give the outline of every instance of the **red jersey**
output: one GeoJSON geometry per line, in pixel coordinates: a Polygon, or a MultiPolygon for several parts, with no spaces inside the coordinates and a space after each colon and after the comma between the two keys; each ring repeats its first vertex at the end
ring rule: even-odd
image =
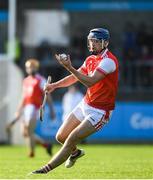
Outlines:
{"type": "Polygon", "coordinates": [[[109,110],[113,110],[115,106],[115,100],[117,92],[118,86],[118,61],[116,57],[107,49],[106,49],[103,54],[96,55],[92,55],[86,58],[85,62],[84,63],[80,68],[83,74],[85,74],[89,76],[97,70],[105,75],[105,78],[101,80],[94,85],[88,88],[86,94],[84,98],[85,102],[89,105],[96,108],[101,109],[108,111],[109,110]]]}
{"type": "Polygon", "coordinates": [[[38,108],[39,108],[42,102],[43,94],[43,87],[46,81],[45,82],[45,78],[38,74],[34,75],[36,76],[30,76],[26,77],[23,81],[23,89],[24,105],[32,104],[36,106],[38,108]]]}

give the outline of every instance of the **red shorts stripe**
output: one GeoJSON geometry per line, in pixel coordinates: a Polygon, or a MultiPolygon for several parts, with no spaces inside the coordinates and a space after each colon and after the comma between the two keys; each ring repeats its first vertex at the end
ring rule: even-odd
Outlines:
{"type": "Polygon", "coordinates": [[[102,116],[101,120],[94,126],[96,130],[100,130],[106,123],[109,119],[110,113],[110,111],[106,111],[106,114],[102,116]]]}

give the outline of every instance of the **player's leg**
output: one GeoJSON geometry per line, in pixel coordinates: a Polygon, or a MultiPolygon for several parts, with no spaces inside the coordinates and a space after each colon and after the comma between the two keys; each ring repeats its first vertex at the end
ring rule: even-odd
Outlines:
{"type": "Polygon", "coordinates": [[[82,122],[69,134],[69,135],[61,149],[55,155],[48,164],[39,170],[32,172],[35,173],[46,173],[60,165],[64,162],[66,161],[66,160],[70,155],[73,151],[73,150],[80,141],[85,138],[92,134],[96,131],[95,127],[87,120],[82,122]]]}
{"type": "MultiPolygon", "coordinates": [[[[50,171],[58,166],[64,162],[69,156],[72,152],[78,142],[92,134],[103,127],[108,121],[110,116],[110,112],[107,112],[103,110],[98,110],[94,108],[92,108],[87,105],[84,106],[84,111],[86,115],[86,117],[84,121],[79,125],[70,133],[63,146],[59,151],[51,160],[47,165],[42,168],[38,170],[33,172],[34,173],[46,173],[50,171]]],[[[72,160],[75,164],[77,157],[72,157],[72,160]]]]}
{"type": "Polygon", "coordinates": [[[72,112],[68,117],[67,120],[65,120],[59,129],[56,135],[56,140],[62,144],[64,144],[64,143],[68,136],[72,131],[74,129],[81,123],[75,116],[72,112]]]}
{"type": "Polygon", "coordinates": [[[33,157],[35,153],[35,137],[34,132],[36,125],[36,119],[34,118],[30,120],[29,123],[28,125],[27,123],[27,132],[28,130],[27,142],[30,152],[29,153],[29,157],[33,157]]]}
{"type": "MultiPolygon", "coordinates": [[[[102,110],[100,111],[94,108],[89,107],[85,105],[85,112],[86,116],[85,121],[86,121],[90,122],[95,131],[97,131],[101,129],[108,121],[110,117],[111,113],[112,112],[107,111],[107,112],[102,110]]],[[[73,155],[72,153],[66,161],[65,166],[66,168],[70,168],[71,167],[75,164],[76,160],[84,155],[84,151],[83,150],[79,150],[73,155]]]]}
{"type": "Polygon", "coordinates": [[[36,107],[32,104],[28,104],[30,105],[26,105],[24,108],[24,130],[26,137],[27,144],[29,148],[29,157],[34,157],[35,143],[34,131],[36,126],[37,111],[36,107]]]}
{"type": "Polygon", "coordinates": [[[34,157],[34,152],[35,142],[35,138],[33,132],[35,128],[35,125],[33,124],[34,120],[31,120],[29,124],[25,123],[25,121],[22,122],[21,127],[22,132],[24,139],[25,137],[26,143],[29,149],[29,153],[28,156],[30,157],[34,157]]]}
{"type": "Polygon", "coordinates": [[[24,138],[26,138],[28,135],[28,131],[26,125],[24,121],[22,121],[21,124],[21,132],[24,138]]]}
{"type": "MultiPolygon", "coordinates": [[[[80,102],[76,108],[71,112],[67,118],[63,123],[59,129],[56,135],[56,137],[57,141],[61,143],[62,144],[64,144],[65,141],[69,135],[81,122],[85,118],[81,107],[82,107],[82,102],[80,102]]],[[[75,154],[77,150],[77,147],[75,147],[72,153],[73,154],[75,154]]]]}

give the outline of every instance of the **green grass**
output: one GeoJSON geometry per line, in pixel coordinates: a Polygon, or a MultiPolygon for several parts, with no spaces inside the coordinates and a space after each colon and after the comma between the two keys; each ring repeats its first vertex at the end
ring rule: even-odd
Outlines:
{"type": "MultiPolygon", "coordinates": [[[[113,178],[117,179],[118,178],[122,179],[127,178],[153,178],[153,146],[149,145],[80,145],[81,148],[84,148],[86,155],[80,159],[78,161],[74,167],[70,169],[67,169],[62,165],[53,171],[46,175],[32,175],[29,177],[25,176],[30,172],[38,168],[45,164],[49,159],[43,148],[37,146],[36,157],[32,159],[27,158],[26,155],[27,151],[25,147],[9,146],[0,146],[0,178],[7,179],[21,179],[25,178],[29,179],[98,179],[113,178]]],[[[60,146],[54,146],[54,153],[58,150],[60,146]]]]}

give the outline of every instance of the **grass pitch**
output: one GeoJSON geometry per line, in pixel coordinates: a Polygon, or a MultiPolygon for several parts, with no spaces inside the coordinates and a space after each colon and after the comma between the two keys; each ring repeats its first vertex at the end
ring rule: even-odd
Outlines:
{"type": "MultiPolygon", "coordinates": [[[[35,175],[27,176],[28,173],[40,167],[50,160],[49,156],[47,155],[42,147],[37,147],[36,154],[35,158],[31,159],[26,156],[27,151],[25,147],[19,146],[0,146],[0,179],[98,179],[113,178],[117,179],[118,178],[122,179],[127,178],[153,178],[153,145],[80,145],[80,147],[84,149],[86,153],[85,157],[80,158],[76,164],[73,168],[67,169],[62,165],[56,169],[49,173],[45,175],[35,175]]],[[[54,146],[54,154],[61,146],[54,146]]]]}

